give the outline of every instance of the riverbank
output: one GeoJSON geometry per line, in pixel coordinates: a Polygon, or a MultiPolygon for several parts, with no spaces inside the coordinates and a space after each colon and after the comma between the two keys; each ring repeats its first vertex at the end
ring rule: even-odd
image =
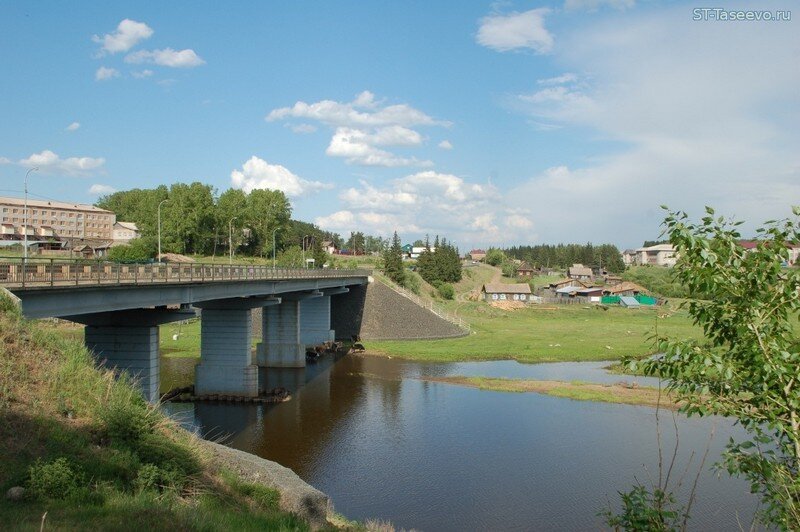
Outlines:
{"type": "Polygon", "coordinates": [[[545,307],[534,305],[519,310],[503,310],[479,301],[451,302],[450,307],[469,323],[473,332],[467,337],[432,341],[376,341],[364,342],[369,354],[413,360],[435,362],[449,362],[511,359],[527,363],[570,361],[593,361],[619,359],[625,356],[645,356],[656,351],[650,336],[657,330],[659,334],[687,338],[702,338],[702,331],[694,326],[687,312],[672,304],[649,309],[604,308],[596,305],[549,305],[545,307]]]}
{"type": "Polygon", "coordinates": [[[614,384],[602,384],[577,381],[530,380],[499,378],[454,376],[445,377],[426,377],[419,379],[429,382],[435,382],[480,389],[480,390],[517,393],[535,393],[582,401],[602,402],[633,405],[640,405],[677,410],[680,405],[674,401],[670,395],[653,387],[639,386],[632,385],[622,382],[614,384]]]}
{"type": "Polygon", "coordinates": [[[326,521],[327,497],[310,487],[302,494],[304,483],[291,472],[253,456],[246,467],[236,468],[242,456],[222,460],[218,457],[241,452],[219,449],[182,429],[158,409],[144,402],[136,389],[125,379],[116,380],[111,372],[97,369],[91,356],[81,343],[39,323],[24,320],[10,301],[0,297],[0,462],[0,488],[5,496],[0,502],[0,522],[14,529],[37,529],[44,526],[65,529],[242,530],[287,529],[295,530],[338,529],[326,521]]]}

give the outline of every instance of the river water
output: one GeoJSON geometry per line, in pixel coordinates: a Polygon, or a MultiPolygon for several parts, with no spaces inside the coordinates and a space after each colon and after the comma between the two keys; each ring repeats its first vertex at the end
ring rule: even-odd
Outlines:
{"type": "MultiPolygon", "coordinates": [[[[329,358],[299,370],[261,370],[268,387],[284,386],[294,393],[291,401],[275,405],[171,404],[166,407],[207,438],[224,438],[228,445],[280,463],[331,497],[337,511],[352,519],[374,518],[389,521],[399,528],[426,530],[592,530],[604,528],[598,512],[618,503],[617,491],[630,489],[635,478],[646,485],[659,477],[655,408],[576,401],[530,393],[521,394],[485,391],[420,380],[426,376],[464,375],[613,383],[623,380],[652,384],[650,379],[606,374],[601,363],[520,364],[512,361],[440,364],[420,363],[349,354],[336,360],[329,358]]],[[[682,476],[684,499],[698,471],[700,456],[709,448],[707,463],[700,474],[690,527],[694,530],[735,530],[748,527],[757,503],[745,482],[712,472],[710,465],[717,460],[729,437],[741,438],[744,432],[725,418],[689,418],[676,416],[679,437],[678,458],[672,474],[673,483],[682,476]]],[[[162,359],[162,388],[191,383],[195,359],[162,359]]],[[[662,411],[660,417],[665,464],[671,456],[676,438],[672,412],[662,411]]]]}

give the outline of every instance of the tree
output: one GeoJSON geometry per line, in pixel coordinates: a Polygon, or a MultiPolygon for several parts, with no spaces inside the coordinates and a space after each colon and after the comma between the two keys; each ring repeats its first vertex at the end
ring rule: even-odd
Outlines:
{"type": "Polygon", "coordinates": [[[506,255],[502,250],[495,248],[490,248],[487,252],[486,256],[484,260],[487,264],[494,266],[498,266],[502,264],[506,259],[506,255]]]}
{"type": "Polygon", "coordinates": [[[395,230],[392,240],[391,246],[387,248],[383,255],[384,267],[384,272],[386,276],[399,285],[403,285],[405,281],[405,269],[402,260],[402,248],[400,238],[395,230]]]}
{"type": "Polygon", "coordinates": [[[247,224],[250,229],[250,247],[253,252],[257,252],[262,256],[268,256],[272,251],[272,232],[276,229],[284,228],[290,221],[292,209],[288,199],[281,190],[253,189],[247,197],[246,208],[246,216],[247,224]]]}
{"type": "Polygon", "coordinates": [[[750,440],[728,443],[720,467],[749,481],[752,491],[760,494],[763,504],[760,518],[767,524],[786,530],[800,530],[800,379],[798,373],[800,346],[796,324],[800,310],[800,277],[797,270],[784,267],[790,258],[787,243],[796,245],[800,239],[800,208],[794,207],[792,219],[768,222],[758,231],[760,240],[756,248],[749,251],[740,245],[739,222],[715,217],[714,209],[708,208],[700,223],[692,223],[684,212],[669,212],[664,223],[669,240],[681,256],[674,272],[691,293],[706,294],[707,299],[689,301],[687,310],[704,332],[705,342],[662,337],[656,338],[661,357],[630,363],[632,368],[667,379],[667,386],[683,404],[682,410],[690,415],[720,415],[733,417],[748,431],[750,440]]]}

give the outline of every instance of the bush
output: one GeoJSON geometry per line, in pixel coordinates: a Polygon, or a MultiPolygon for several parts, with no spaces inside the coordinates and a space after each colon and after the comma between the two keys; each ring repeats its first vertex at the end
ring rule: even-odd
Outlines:
{"type": "Polygon", "coordinates": [[[419,275],[414,272],[407,272],[404,280],[403,287],[415,294],[419,295],[421,287],[421,279],[419,275]]]}
{"type": "Polygon", "coordinates": [[[156,416],[153,410],[149,408],[142,397],[134,391],[115,385],[108,400],[100,405],[98,415],[103,425],[104,430],[114,444],[130,445],[136,442],[144,435],[152,432],[156,416]]]}
{"type": "Polygon", "coordinates": [[[438,286],[437,290],[439,295],[444,299],[450,300],[454,299],[455,293],[454,287],[450,284],[446,283],[443,283],[438,286]]]}
{"type": "Polygon", "coordinates": [[[113,247],[109,249],[108,256],[109,260],[121,262],[144,262],[153,259],[157,253],[156,245],[151,239],[141,238],[131,240],[127,245],[113,247]]]}
{"type": "Polygon", "coordinates": [[[145,464],[139,470],[134,485],[137,491],[152,491],[181,490],[186,482],[186,478],[181,472],[174,469],[166,468],[162,468],[154,464],[145,464]]]}
{"type": "Polygon", "coordinates": [[[78,494],[84,482],[84,475],[80,468],[72,465],[66,458],[62,457],[50,462],[43,462],[39,460],[29,468],[29,475],[28,486],[32,495],[41,499],[66,499],[78,494]]]}

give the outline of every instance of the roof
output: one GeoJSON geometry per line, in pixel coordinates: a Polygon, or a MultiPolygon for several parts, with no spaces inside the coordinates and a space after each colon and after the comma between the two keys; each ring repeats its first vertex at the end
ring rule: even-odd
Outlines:
{"type": "Polygon", "coordinates": [[[136,224],[131,222],[127,222],[117,221],[115,225],[118,225],[124,228],[129,230],[138,232],[138,228],[136,224]]]}
{"type": "Polygon", "coordinates": [[[627,281],[623,282],[613,286],[605,287],[603,292],[607,292],[611,294],[615,294],[628,291],[632,291],[644,293],[648,292],[645,288],[635,283],[627,281]]]}
{"type": "Polygon", "coordinates": [[[486,251],[481,249],[474,249],[470,251],[470,254],[486,254],[486,251]]]}
{"type": "Polygon", "coordinates": [[[572,293],[577,291],[583,287],[581,287],[576,286],[571,285],[569,286],[563,287],[556,290],[556,293],[572,293]]]}
{"type": "Polygon", "coordinates": [[[665,251],[674,252],[675,250],[673,244],[659,244],[654,246],[638,248],[636,252],[648,251],[652,252],[665,251]]]}
{"type": "Polygon", "coordinates": [[[622,254],[632,254],[636,253],[636,251],[632,249],[627,249],[623,251],[622,254]]]}
{"type": "Polygon", "coordinates": [[[488,283],[483,286],[483,291],[487,293],[504,293],[527,294],[531,293],[530,285],[526,283],[509,284],[497,283],[488,283]]]}
{"type": "Polygon", "coordinates": [[[591,268],[585,266],[581,264],[573,264],[567,271],[569,275],[577,275],[582,276],[584,275],[589,276],[593,276],[591,268]]]}
{"type": "Polygon", "coordinates": [[[574,286],[586,287],[587,285],[582,281],[570,278],[566,278],[551,282],[548,286],[558,286],[564,284],[568,284],[574,286]]]}
{"type": "Polygon", "coordinates": [[[518,271],[521,270],[532,270],[534,269],[533,266],[526,262],[522,262],[518,267],[518,271]]]}
{"type": "MultiPolygon", "coordinates": [[[[75,203],[69,203],[65,202],[28,199],[27,203],[29,208],[39,207],[72,210],[89,211],[110,214],[114,213],[111,211],[105,210],[92,205],[75,203]]],[[[24,206],[25,204],[23,199],[2,196],[0,199],[0,204],[24,206]]]]}
{"type": "Polygon", "coordinates": [[[638,307],[641,305],[640,304],[634,297],[630,296],[621,296],[620,298],[620,302],[623,306],[630,307],[638,307]]]}

